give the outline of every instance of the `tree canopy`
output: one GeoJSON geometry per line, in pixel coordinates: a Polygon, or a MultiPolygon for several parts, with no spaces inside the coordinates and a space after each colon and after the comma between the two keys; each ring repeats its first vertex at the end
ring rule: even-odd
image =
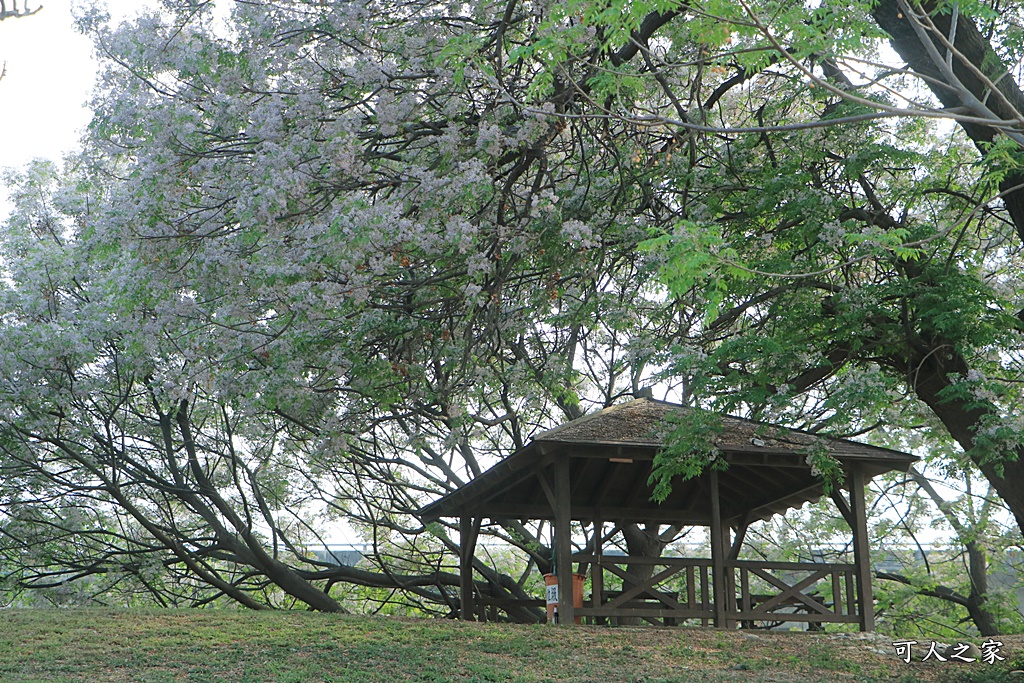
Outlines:
{"type": "MultiPolygon", "coordinates": [[[[116,27],[94,9],[80,18],[104,60],[82,149],[62,168],[42,163],[11,175],[17,206],[4,231],[0,371],[0,469],[4,477],[3,553],[26,557],[13,581],[40,586],[94,574],[172,602],[230,597],[253,607],[274,603],[269,588],[318,609],[343,609],[330,590],[338,582],[405,589],[425,604],[443,604],[455,578],[438,571],[438,554],[455,546],[447,529],[420,525],[413,512],[430,498],[460,485],[541,428],[659,383],[693,402],[840,435],[866,434],[889,443],[929,447],[951,472],[982,473],[1020,526],[1024,520],[1020,369],[1023,101],[1016,78],[1022,39],[1014,9],[959,3],[856,2],[842,7],[724,1],[401,3],[236,2],[225,25],[207,3],[172,2],[116,27]],[[376,572],[318,564],[306,550],[329,518],[344,517],[403,556],[380,559],[376,572]]],[[[509,519],[496,530],[544,569],[551,559],[538,530],[509,519]]],[[[480,564],[491,591],[523,591],[523,581],[480,564]]],[[[643,533],[626,536],[658,547],[678,530],[643,533]]]]}

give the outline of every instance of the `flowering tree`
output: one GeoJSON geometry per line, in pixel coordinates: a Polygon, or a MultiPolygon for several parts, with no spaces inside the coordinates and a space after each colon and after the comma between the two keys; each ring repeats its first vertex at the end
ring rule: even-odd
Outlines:
{"type": "MultiPolygon", "coordinates": [[[[422,527],[413,514],[425,500],[459,486],[543,426],[582,414],[589,401],[605,406],[658,377],[707,402],[846,435],[876,426],[928,426],[934,443],[955,439],[963,448],[949,459],[983,472],[1020,522],[1024,517],[1015,411],[1018,139],[1013,79],[999,70],[1016,55],[1014,25],[984,10],[881,3],[815,10],[773,4],[652,2],[344,3],[289,1],[235,4],[224,27],[203,3],[174,3],[115,29],[94,13],[81,19],[106,58],[83,151],[64,172],[36,169],[19,178],[19,206],[4,236],[7,269],[2,365],[5,464],[27,487],[6,493],[26,524],[3,527],[12,549],[39,548],[44,568],[56,537],[80,539],[79,571],[115,572],[170,600],[183,593],[155,586],[152,569],[168,567],[249,605],[266,586],[320,609],[338,609],[330,588],[338,581],[405,589],[416,599],[445,605],[453,578],[438,570],[438,553],[454,545],[447,529],[422,527]],[[397,545],[404,556],[368,572],[310,564],[306,548],[323,532],[316,515],[350,518],[382,547],[397,545]],[[883,65],[872,54],[886,36],[910,65],[883,65]],[[148,574],[130,559],[129,542],[149,548],[148,574]],[[933,122],[941,115],[961,124],[953,135],[933,122]],[[54,533],[29,538],[36,518],[54,533]]],[[[548,566],[542,533],[513,519],[493,531],[527,549],[535,566],[548,566]]],[[[625,534],[635,551],[659,552],[676,530],[635,527],[625,534]]],[[[523,581],[479,564],[486,590],[522,592],[523,581]]],[[[41,568],[25,582],[51,580],[41,568]]],[[[885,438],[916,440],[905,429],[885,438]]]]}
{"type": "MultiPolygon", "coordinates": [[[[23,189],[7,234],[9,336],[5,335],[8,472],[37,482],[36,489],[9,492],[25,523],[4,526],[11,553],[32,550],[22,583],[43,586],[90,574],[144,577],[126,538],[145,538],[154,567],[168,567],[250,606],[266,602],[252,593],[267,585],[319,609],[339,609],[328,590],[338,581],[403,589],[441,605],[454,578],[437,572],[437,550],[454,547],[445,530],[434,530],[376,573],[316,565],[305,550],[323,530],[315,515],[343,515],[384,545],[424,531],[412,514],[431,496],[458,487],[501,454],[522,445],[538,426],[581,414],[584,389],[603,405],[637,389],[657,349],[644,340],[678,334],[689,324],[651,294],[651,265],[633,253],[646,232],[621,209],[645,201],[642,189],[627,189],[607,178],[629,170],[608,152],[611,129],[564,140],[557,116],[522,113],[485,74],[468,68],[451,69],[479,21],[470,15],[446,26],[444,7],[412,8],[400,20],[372,7],[294,4],[236,7],[230,38],[216,36],[201,8],[190,5],[114,30],[93,26],[110,63],[95,104],[97,114],[84,154],[59,182],[43,167],[14,180],[23,189]],[[77,560],[51,555],[52,541],[74,535],[94,542],[76,547],[77,560]],[[78,500],[100,500],[95,517],[64,515],[78,500]],[[56,369],[38,360],[65,348],[78,351],[56,369]],[[52,535],[37,535],[31,520],[46,515],[52,535]],[[112,533],[100,514],[132,528],[132,533],[112,533]]],[[[534,530],[508,519],[499,532],[528,550],[543,569],[550,557],[534,530]]],[[[480,564],[490,590],[522,592],[521,583],[480,564]]],[[[165,601],[193,599],[178,584],[168,589],[146,574],[143,585],[165,601]]]]}

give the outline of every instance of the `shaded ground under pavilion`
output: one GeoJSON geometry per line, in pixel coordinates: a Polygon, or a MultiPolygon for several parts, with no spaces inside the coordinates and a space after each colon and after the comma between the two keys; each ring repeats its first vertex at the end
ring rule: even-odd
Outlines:
{"type": "Polygon", "coordinates": [[[892,470],[906,471],[917,458],[897,451],[722,415],[722,429],[713,442],[728,467],[720,471],[710,468],[694,479],[674,482],[668,498],[660,504],[651,500],[653,487],[649,482],[655,454],[661,449],[670,416],[689,409],[672,403],[639,398],[577,419],[535,436],[530,443],[457,490],[421,510],[425,523],[444,517],[461,520],[460,612],[463,619],[476,619],[477,607],[508,608],[507,602],[474,592],[472,560],[483,519],[550,520],[553,525],[560,622],[569,624],[581,617],[592,623],[637,619],[666,624],[697,623],[725,628],[769,622],[852,623],[864,631],[874,630],[874,616],[864,491],[870,478],[892,470]],[[851,529],[854,562],[850,564],[815,562],[769,562],[738,559],[748,525],[823,497],[824,487],[807,462],[808,451],[825,447],[841,463],[846,484],[830,495],[851,529]],[[656,523],[709,528],[710,558],[644,557],[604,553],[604,544],[621,524],[656,523]],[[592,552],[572,553],[571,522],[592,527],[596,539],[592,552]],[[574,564],[590,573],[591,592],[582,608],[572,605],[574,564]],[[646,578],[627,571],[645,565],[654,565],[646,578]],[[614,525],[611,535],[603,532],[608,523],[614,525]],[[612,583],[621,590],[605,590],[612,583]]]}

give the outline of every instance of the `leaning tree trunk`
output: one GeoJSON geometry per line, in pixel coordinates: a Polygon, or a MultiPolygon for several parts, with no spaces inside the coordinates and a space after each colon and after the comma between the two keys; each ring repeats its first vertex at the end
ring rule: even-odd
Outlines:
{"type": "Polygon", "coordinates": [[[971,398],[955,396],[953,384],[955,380],[967,378],[970,369],[967,361],[949,341],[941,339],[921,339],[920,348],[906,360],[893,362],[892,365],[913,379],[912,388],[919,399],[929,406],[950,434],[971,458],[1013,514],[1019,529],[1024,529],[1024,456],[1024,448],[1017,447],[1006,453],[977,452],[975,440],[976,430],[988,420],[999,416],[996,406],[971,398]]]}

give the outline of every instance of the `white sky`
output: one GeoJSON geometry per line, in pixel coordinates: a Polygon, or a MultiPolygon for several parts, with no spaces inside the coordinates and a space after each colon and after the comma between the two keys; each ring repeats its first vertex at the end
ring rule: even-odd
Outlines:
{"type": "MultiPolygon", "coordinates": [[[[75,0],[27,0],[30,10],[42,5],[41,11],[29,17],[8,19],[0,22],[0,63],[6,63],[6,74],[0,82],[0,111],[4,112],[0,148],[0,167],[20,167],[36,157],[59,160],[64,153],[75,148],[82,131],[89,121],[90,113],[84,106],[89,96],[97,69],[90,40],[74,29],[71,8],[81,3],[75,0]]],[[[134,16],[146,3],[135,0],[107,0],[112,17],[134,16]]],[[[6,188],[0,188],[0,221],[10,210],[5,201],[6,188]]],[[[24,7],[26,0],[19,0],[18,7],[24,7]]]]}

